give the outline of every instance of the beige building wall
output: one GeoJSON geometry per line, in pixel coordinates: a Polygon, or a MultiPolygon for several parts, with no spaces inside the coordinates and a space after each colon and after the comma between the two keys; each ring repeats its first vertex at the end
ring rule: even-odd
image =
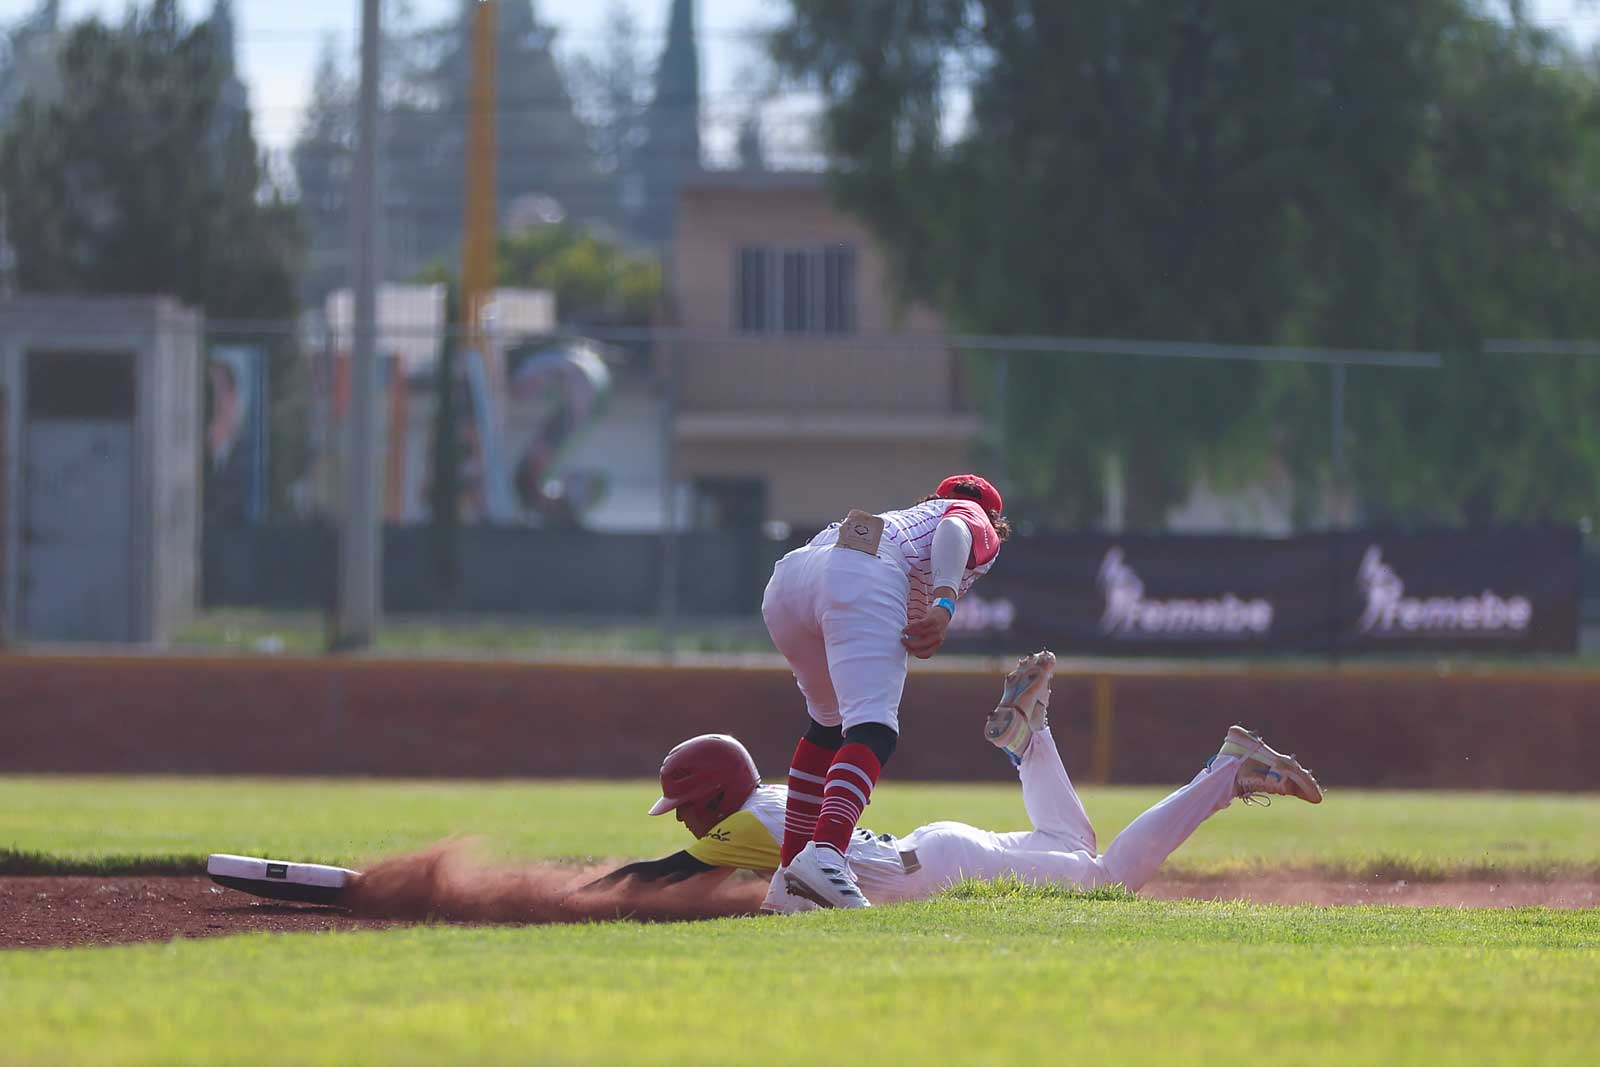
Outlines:
{"type": "Polygon", "coordinates": [[[970,409],[959,357],[946,346],[942,318],[926,306],[896,304],[886,262],[865,226],[831,207],[818,174],[705,174],[686,185],[680,204],[672,274],[676,325],[690,335],[677,352],[678,392],[676,478],[686,484],[712,479],[758,481],[766,486],[765,517],[804,530],[838,519],[850,506],[879,510],[906,505],[929,493],[944,475],[969,468],[970,445],[980,426],[970,409]],[[847,245],[855,250],[855,328],[851,333],[828,335],[741,334],[737,329],[736,274],[739,249],[754,245],[777,247],[847,245]]]}
{"type": "Polygon", "coordinates": [[[966,442],[956,441],[858,445],[822,441],[741,443],[736,449],[709,443],[680,444],[679,469],[688,478],[762,479],[767,483],[767,519],[787,523],[798,533],[809,533],[841,518],[852,506],[875,512],[908,506],[930,494],[945,476],[968,470],[966,442]]]}
{"type": "Polygon", "coordinates": [[[862,334],[903,333],[934,339],[944,332],[942,317],[922,304],[897,309],[892,300],[887,265],[864,225],[830,206],[819,176],[808,175],[762,175],[741,186],[736,175],[706,178],[704,185],[689,185],[683,191],[678,217],[679,236],[674,248],[674,287],[678,319],[685,328],[734,329],[733,279],[734,253],[742,245],[752,243],[811,245],[834,243],[855,245],[858,253],[858,332],[862,334]]]}

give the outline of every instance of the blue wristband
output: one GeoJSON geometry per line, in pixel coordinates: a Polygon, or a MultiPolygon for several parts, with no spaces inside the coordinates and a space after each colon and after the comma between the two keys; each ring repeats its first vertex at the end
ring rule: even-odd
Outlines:
{"type": "Polygon", "coordinates": [[[940,597],[934,601],[933,606],[945,608],[952,619],[955,613],[956,607],[955,601],[948,597],[940,597]]]}

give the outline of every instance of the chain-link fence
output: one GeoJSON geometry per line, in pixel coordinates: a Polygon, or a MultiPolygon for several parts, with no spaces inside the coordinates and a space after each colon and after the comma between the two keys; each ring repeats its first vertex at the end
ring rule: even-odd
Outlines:
{"type": "MultiPolygon", "coordinates": [[[[935,330],[869,334],[562,327],[544,294],[497,293],[480,347],[458,335],[443,285],[387,286],[379,299],[378,465],[386,645],[516,650],[697,649],[767,651],[758,604],[774,560],[854,505],[879,510],[913,503],[950,471],[979,468],[1003,485],[1020,542],[974,598],[956,630],[969,649],[1002,649],[1014,635],[1100,652],[1330,652],[1324,640],[1206,641],[1199,630],[1180,640],[1109,643],[1093,631],[1135,581],[1147,612],[1204,615],[1274,594],[1248,575],[1273,572],[1284,599],[1357,597],[1370,577],[1271,564],[1300,540],[1339,531],[1355,568],[1368,531],[1444,537],[1411,563],[1401,547],[1380,548],[1380,565],[1421,594],[1427,557],[1439,555],[1450,537],[1489,536],[1431,596],[1435,615],[1476,596],[1510,603],[1521,583],[1540,587],[1538,611],[1581,638],[1497,643],[1476,632],[1456,645],[1508,654],[1594,645],[1600,623],[1600,556],[1591,544],[1532,577],[1519,577],[1492,536],[1551,526],[1544,512],[1493,522],[1401,522],[1360,479],[1368,461],[1350,439],[1374,425],[1375,395],[1448,374],[1448,359],[1425,353],[1368,353],[1039,338],[957,338],[935,330]],[[1251,391],[1276,397],[1281,423],[1258,433],[1262,409],[1239,399],[1251,391]],[[1154,404],[1173,425],[1164,439],[1141,444],[1154,404]],[[1118,583],[1105,579],[1108,552],[1123,561],[1118,583]],[[1034,573],[1047,601],[1018,592],[1034,573]],[[1052,605],[1071,602],[1078,616],[1052,620],[1052,605]]],[[[321,649],[334,600],[351,393],[351,317],[348,296],[337,293],[300,322],[210,322],[195,325],[195,447],[169,455],[130,445],[130,469],[142,478],[191,456],[200,468],[194,562],[199,618],[164,636],[182,643],[321,649]]],[[[108,419],[102,388],[83,383],[81,403],[50,398],[50,353],[139,347],[118,334],[63,330],[56,344],[37,328],[8,349],[0,386],[0,530],[9,632],[20,641],[66,635],[28,625],[30,599],[47,598],[41,489],[56,466],[46,422],[108,419]]],[[[103,492],[73,504],[77,527],[109,529],[103,492]]],[[[136,420],[152,394],[139,392],[123,415],[136,420]]],[[[143,368],[174,357],[156,345],[143,368]]]]}

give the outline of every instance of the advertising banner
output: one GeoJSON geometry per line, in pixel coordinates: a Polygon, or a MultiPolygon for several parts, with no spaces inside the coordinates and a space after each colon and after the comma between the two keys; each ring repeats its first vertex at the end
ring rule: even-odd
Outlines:
{"type": "Polygon", "coordinates": [[[208,356],[209,398],[205,444],[208,475],[205,486],[207,519],[230,524],[252,524],[262,521],[266,508],[268,445],[265,413],[267,392],[265,352],[260,347],[243,345],[219,345],[212,348],[208,356]]]}
{"type": "Polygon", "coordinates": [[[1005,546],[994,569],[964,597],[951,628],[952,648],[1011,650],[1038,647],[1116,655],[1296,651],[1331,654],[1459,648],[1502,651],[1571,651],[1577,640],[1580,535],[1574,528],[1384,535],[1356,531],[1288,538],[1152,536],[1056,536],[1017,538],[1005,546]]]}
{"type": "Polygon", "coordinates": [[[1421,534],[1345,534],[1341,538],[1335,566],[1341,605],[1338,644],[1342,650],[1369,651],[1424,649],[1493,649],[1497,651],[1572,652],[1576,647],[1579,618],[1581,535],[1575,527],[1542,529],[1421,534]]]}

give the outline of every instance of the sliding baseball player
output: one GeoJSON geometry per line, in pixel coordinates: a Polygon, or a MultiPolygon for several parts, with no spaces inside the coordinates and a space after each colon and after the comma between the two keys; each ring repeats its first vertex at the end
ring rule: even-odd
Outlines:
{"type": "MultiPolygon", "coordinates": [[[[1324,796],[1314,777],[1294,757],[1276,752],[1259,736],[1239,726],[1230,727],[1220,748],[1194,779],[1139,816],[1100,853],[1092,824],[1067,774],[1047,724],[1049,690],[1055,659],[1047,650],[1024,658],[1006,677],[1001,701],[985,722],[985,736],[1017,765],[1031,830],[999,833],[956,822],[932,822],[899,839],[857,827],[848,842],[848,865],[865,894],[876,903],[923,899],[965,878],[992,879],[1012,874],[1027,883],[1093,887],[1118,883],[1136,892],[1204,821],[1237,799],[1266,794],[1290,796],[1315,804],[1324,796]]],[[[757,768],[745,747],[728,735],[703,735],[679,744],[668,754],[661,770],[662,795],[650,809],[652,816],[672,811],[697,840],[686,849],[658,860],[629,864],[603,877],[597,884],[613,884],[628,879],[676,881],[721,870],[744,869],[770,875],[779,865],[788,788],[761,784],[757,768]]],[[[783,879],[773,879],[762,910],[783,913],[835,905],[829,894],[795,893],[783,879]]]]}

